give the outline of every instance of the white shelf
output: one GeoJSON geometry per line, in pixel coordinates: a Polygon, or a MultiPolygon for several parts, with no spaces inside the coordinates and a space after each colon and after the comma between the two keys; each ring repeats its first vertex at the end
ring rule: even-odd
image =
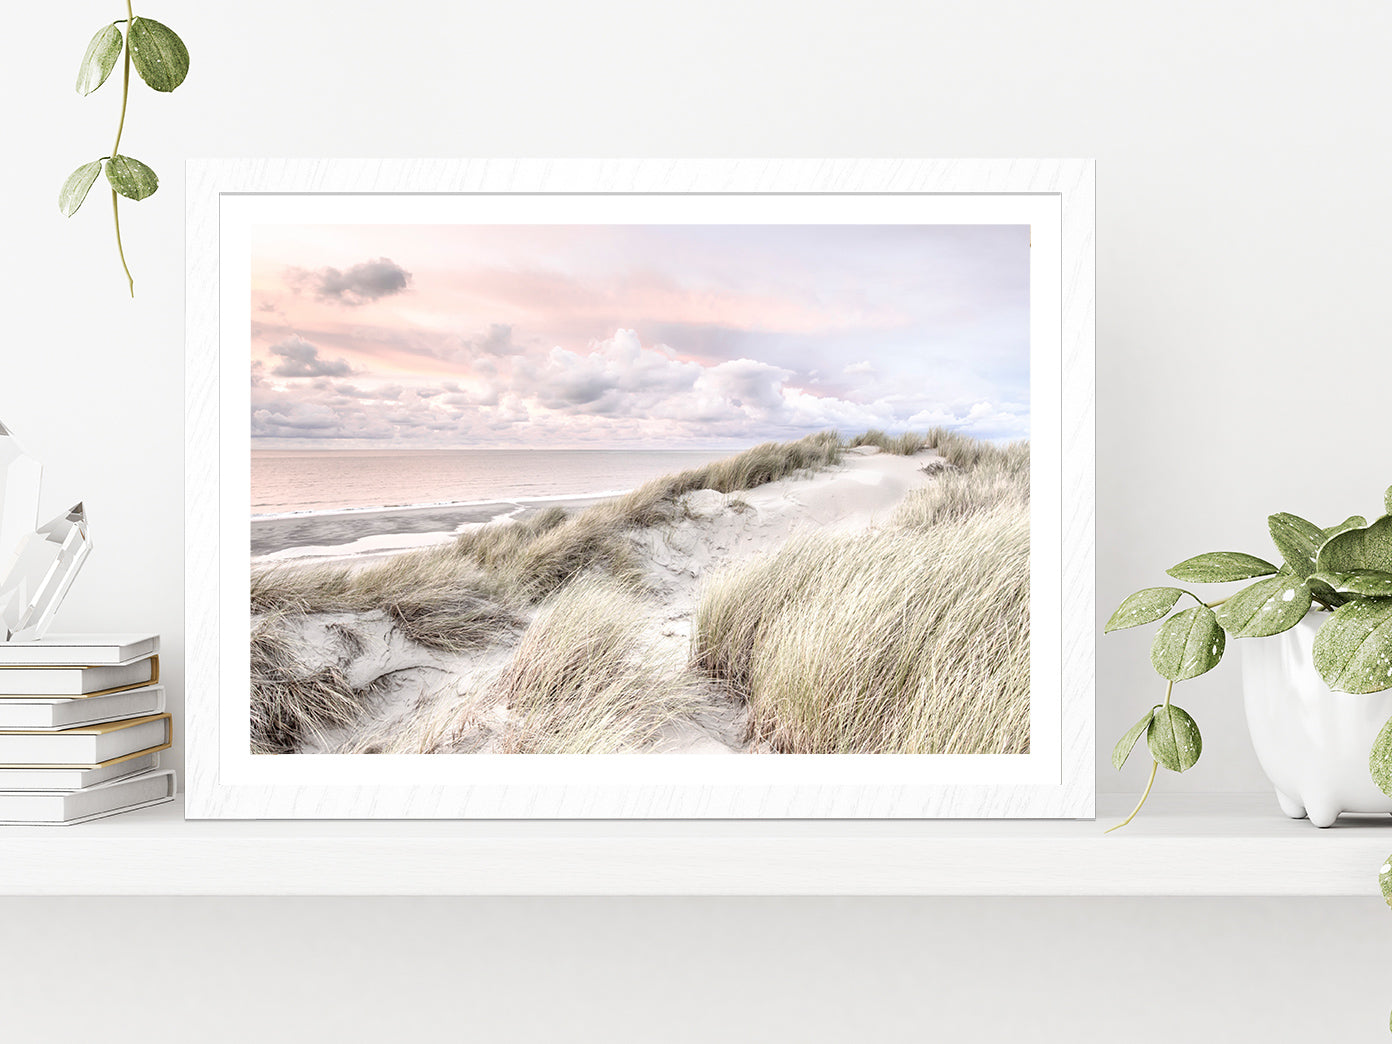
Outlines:
{"type": "Polygon", "coordinates": [[[71,828],[0,827],[0,895],[507,895],[774,894],[1366,896],[1377,895],[1377,869],[1392,849],[1392,816],[1346,817],[1328,831],[1284,818],[1271,797],[1245,795],[1153,799],[1140,818],[1120,832],[1103,833],[1126,812],[1130,799],[1101,798],[1098,821],[762,822],[438,822],[185,822],[181,801],[71,828]]]}

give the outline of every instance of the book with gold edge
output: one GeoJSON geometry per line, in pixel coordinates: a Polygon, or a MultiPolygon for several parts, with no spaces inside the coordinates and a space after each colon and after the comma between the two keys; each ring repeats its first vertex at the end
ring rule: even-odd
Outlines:
{"type": "Polygon", "coordinates": [[[143,717],[52,732],[0,731],[0,766],[98,766],[117,759],[160,750],[171,745],[171,716],[165,713],[143,717]]]}

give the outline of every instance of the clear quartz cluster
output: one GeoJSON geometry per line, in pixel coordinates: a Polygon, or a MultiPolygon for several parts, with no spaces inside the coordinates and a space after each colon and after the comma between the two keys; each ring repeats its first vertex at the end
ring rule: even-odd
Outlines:
{"type": "Polygon", "coordinates": [[[91,549],[86,513],[81,503],[43,525],[37,525],[42,466],[24,453],[9,430],[0,422],[0,641],[36,641],[44,635],[91,549]]]}

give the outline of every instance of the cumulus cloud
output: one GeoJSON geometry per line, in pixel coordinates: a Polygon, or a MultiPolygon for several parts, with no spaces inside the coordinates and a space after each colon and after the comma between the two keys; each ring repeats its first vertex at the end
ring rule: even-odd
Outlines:
{"type": "Polygon", "coordinates": [[[858,362],[848,365],[843,369],[843,373],[848,375],[863,374],[867,374],[873,372],[873,368],[871,364],[868,360],[863,360],[858,362]]]}
{"type": "Polygon", "coordinates": [[[320,299],[350,306],[358,306],[403,292],[410,286],[412,274],[385,256],[343,269],[327,267],[310,272],[298,270],[291,273],[291,284],[302,285],[307,283],[320,299]]]}
{"type": "Polygon", "coordinates": [[[271,371],[272,376],[292,378],[349,376],[353,370],[343,358],[331,360],[319,358],[317,346],[297,335],[292,336],[269,347],[269,351],[272,355],[280,357],[282,361],[276,364],[271,371]]]}
{"type": "MultiPolygon", "coordinates": [[[[378,438],[407,445],[612,445],[617,441],[710,445],[725,441],[791,438],[830,427],[849,433],[875,427],[896,430],[944,425],[990,439],[1028,436],[1028,405],[981,400],[941,401],[899,385],[882,391],[870,385],[834,392],[815,388],[791,369],[753,358],[738,358],[712,364],[684,358],[667,346],[642,343],[635,331],[622,329],[577,351],[557,346],[540,354],[497,355],[495,368],[474,368],[452,380],[386,384],[321,379],[277,384],[263,376],[252,392],[253,434],[286,438],[378,438]]],[[[297,377],[325,361],[305,351],[307,341],[276,353],[297,377]]]]}

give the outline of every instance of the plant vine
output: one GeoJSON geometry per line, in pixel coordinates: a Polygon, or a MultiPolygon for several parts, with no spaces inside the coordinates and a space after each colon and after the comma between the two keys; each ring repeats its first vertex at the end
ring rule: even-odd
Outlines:
{"type": "Polygon", "coordinates": [[[149,87],[163,93],[173,92],[185,79],[190,66],[187,48],[175,32],[160,22],[133,14],[132,0],[126,0],[127,16],[100,28],[90,41],[79,68],[75,90],[84,97],[104,85],[120,58],[123,63],[121,106],[115,139],[111,153],[74,169],[62,185],[58,201],[60,211],[69,218],[80,208],[99,174],[105,174],[111,190],[113,218],[118,255],[133,298],[135,284],[127,262],[121,235],[119,199],[122,195],[134,201],[145,199],[158,189],[158,178],[154,170],[139,160],[120,152],[128,108],[131,66],[149,87]],[[124,24],[125,34],[118,27],[124,24]]]}

